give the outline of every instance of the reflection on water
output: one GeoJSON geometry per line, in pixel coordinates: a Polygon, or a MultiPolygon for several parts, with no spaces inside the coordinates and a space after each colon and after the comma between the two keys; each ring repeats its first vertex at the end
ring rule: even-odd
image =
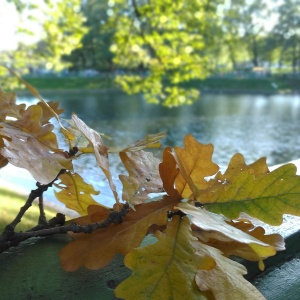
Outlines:
{"type": "MultiPolygon", "coordinates": [[[[213,159],[218,165],[227,165],[233,154],[240,151],[245,157],[248,164],[265,155],[269,165],[283,163],[300,157],[300,125],[298,121],[300,116],[300,97],[296,95],[274,95],[270,96],[252,95],[203,95],[200,101],[191,106],[169,109],[162,107],[148,104],[139,96],[129,96],[115,92],[99,93],[75,93],[46,95],[45,99],[60,101],[62,106],[65,110],[64,117],[69,118],[72,112],[76,112],[87,124],[96,130],[108,135],[113,139],[105,141],[113,148],[124,147],[147,134],[166,131],[168,136],[163,142],[164,146],[183,146],[183,137],[190,132],[196,139],[203,143],[213,143],[215,147],[213,159]]],[[[112,197],[107,184],[100,175],[100,171],[95,166],[93,157],[86,157],[76,163],[77,170],[87,176],[89,183],[93,183],[101,190],[100,201],[108,204],[112,204],[112,197]]],[[[111,155],[111,162],[112,171],[118,181],[117,175],[124,171],[120,165],[117,155],[111,155]]],[[[32,98],[24,97],[19,97],[20,102],[26,101],[32,103],[32,98]]],[[[121,185],[117,181],[117,186],[121,190],[121,185]]]]}

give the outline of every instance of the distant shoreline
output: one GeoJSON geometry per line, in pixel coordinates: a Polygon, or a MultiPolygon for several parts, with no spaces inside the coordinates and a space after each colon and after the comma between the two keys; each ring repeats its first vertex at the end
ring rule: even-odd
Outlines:
{"type": "MultiPolygon", "coordinates": [[[[284,95],[293,94],[300,94],[300,78],[287,78],[279,77],[257,78],[226,78],[218,77],[216,78],[208,78],[204,80],[194,80],[181,85],[185,88],[192,88],[200,90],[200,94],[251,94],[256,95],[260,94],[265,95],[273,95],[280,94],[284,95]]],[[[42,77],[38,78],[31,78],[24,78],[29,83],[35,87],[42,95],[46,95],[56,93],[66,94],[67,93],[125,93],[114,82],[112,78],[101,78],[97,77],[85,78],[76,77],[64,78],[53,77],[47,78],[42,77]]],[[[19,95],[27,95],[31,93],[26,90],[18,90],[15,92],[19,95]]]]}

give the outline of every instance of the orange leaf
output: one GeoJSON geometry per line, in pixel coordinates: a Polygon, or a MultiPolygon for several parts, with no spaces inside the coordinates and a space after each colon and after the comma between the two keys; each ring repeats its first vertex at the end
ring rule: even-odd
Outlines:
{"type": "Polygon", "coordinates": [[[166,147],[163,152],[163,159],[159,166],[159,170],[160,176],[163,182],[163,187],[166,193],[175,200],[176,199],[180,200],[181,198],[180,194],[178,192],[175,188],[174,186],[174,182],[176,178],[178,175],[179,171],[176,166],[176,162],[171,152],[171,148],[167,147],[166,147]]]}
{"type": "Polygon", "coordinates": [[[175,182],[177,190],[181,194],[183,198],[196,198],[200,189],[205,189],[209,187],[209,183],[205,179],[205,177],[214,175],[218,171],[219,167],[214,163],[212,161],[213,148],[212,144],[204,145],[195,140],[191,135],[186,135],[184,139],[184,148],[175,147],[174,150],[174,154],[173,154],[179,168],[180,172],[175,182]]]}
{"type": "Polygon", "coordinates": [[[128,152],[120,152],[120,157],[123,163],[129,174],[129,176],[119,175],[120,180],[122,181],[123,187],[123,192],[122,199],[126,201],[131,204],[138,204],[142,203],[149,198],[148,193],[159,193],[163,192],[162,182],[159,174],[158,167],[160,160],[154,157],[152,153],[140,150],[142,151],[128,152]]]}
{"type": "MultiPolygon", "coordinates": [[[[61,250],[60,255],[62,266],[67,271],[74,271],[83,266],[90,269],[98,269],[109,264],[116,254],[120,254],[124,255],[133,249],[139,246],[147,233],[148,229],[152,224],[163,225],[167,222],[167,211],[173,208],[174,201],[169,199],[146,203],[135,206],[136,211],[131,210],[125,217],[123,223],[119,224],[111,224],[109,227],[97,230],[91,234],[79,235],[77,239],[71,242],[61,250]]],[[[86,219],[81,218],[80,221],[86,224],[90,223],[91,216],[87,216],[86,219]]],[[[98,210],[103,211],[102,206],[98,210]]],[[[73,237],[77,238],[75,233],[73,237]]]]}

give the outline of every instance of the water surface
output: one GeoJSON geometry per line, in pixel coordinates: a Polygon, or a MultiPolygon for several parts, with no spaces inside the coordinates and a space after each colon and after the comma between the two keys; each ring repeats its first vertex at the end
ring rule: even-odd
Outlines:
{"type": "MultiPolygon", "coordinates": [[[[199,142],[214,144],[215,148],[213,159],[215,163],[225,166],[236,152],[243,153],[248,164],[263,156],[267,157],[268,164],[273,165],[290,161],[300,157],[300,95],[218,95],[206,94],[202,96],[201,100],[190,106],[169,109],[164,107],[146,104],[142,96],[129,96],[116,92],[91,92],[89,93],[54,93],[50,95],[42,95],[49,100],[61,101],[61,105],[65,110],[63,117],[69,118],[73,111],[91,127],[110,136],[112,140],[105,140],[108,145],[114,148],[124,147],[147,134],[167,131],[167,137],[163,142],[163,146],[182,146],[184,136],[190,132],[199,142]]],[[[76,169],[89,183],[93,183],[101,192],[97,200],[108,205],[113,203],[112,195],[105,180],[96,166],[95,161],[92,156],[87,156],[75,163],[76,169]]],[[[9,181],[25,187],[30,183],[32,188],[33,181],[29,181],[29,176],[11,167],[6,167],[2,173],[0,179],[5,182],[9,181]]],[[[117,155],[112,155],[110,163],[118,189],[122,190],[117,175],[124,172],[117,155]]],[[[32,104],[35,100],[28,96],[20,96],[17,101],[32,104]]],[[[48,192],[47,197],[53,201],[52,193],[48,192]]],[[[61,140],[61,146],[64,146],[61,140]]]]}

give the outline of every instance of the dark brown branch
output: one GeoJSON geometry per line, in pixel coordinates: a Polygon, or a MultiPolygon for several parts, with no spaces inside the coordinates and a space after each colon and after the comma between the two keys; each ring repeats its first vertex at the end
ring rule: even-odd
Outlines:
{"type": "Polygon", "coordinates": [[[40,185],[42,184],[37,183],[37,189],[31,191],[27,200],[26,201],[24,206],[20,208],[20,210],[16,217],[10,224],[6,226],[3,232],[0,236],[0,243],[2,242],[1,241],[5,240],[14,234],[15,227],[16,227],[18,223],[20,223],[23,216],[26,212],[31,206],[33,201],[38,197],[42,197],[44,192],[47,191],[48,188],[52,186],[54,182],[58,179],[59,175],[60,175],[65,172],[65,170],[61,170],[54,180],[49,183],[45,185],[40,185]]]}
{"type": "MultiPolygon", "coordinates": [[[[74,222],[64,226],[56,226],[52,228],[48,228],[40,229],[36,227],[29,231],[17,233],[13,232],[11,235],[7,235],[5,239],[0,237],[0,253],[8,249],[13,246],[17,246],[21,242],[30,238],[35,237],[40,237],[53,236],[51,235],[66,233],[70,231],[76,233],[91,233],[98,229],[107,227],[111,224],[115,223],[116,224],[122,223],[125,216],[129,211],[129,206],[127,203],[123,205],[123,208],[118,212],[113,210],[106,219],[101,222],[94,223],[86,225],[80,225],[74,222]]],[[[56,224],[57,220],[52,223],[56,224]]],[[[56,218],[59,218],[58,214],[56,218]]]]}

